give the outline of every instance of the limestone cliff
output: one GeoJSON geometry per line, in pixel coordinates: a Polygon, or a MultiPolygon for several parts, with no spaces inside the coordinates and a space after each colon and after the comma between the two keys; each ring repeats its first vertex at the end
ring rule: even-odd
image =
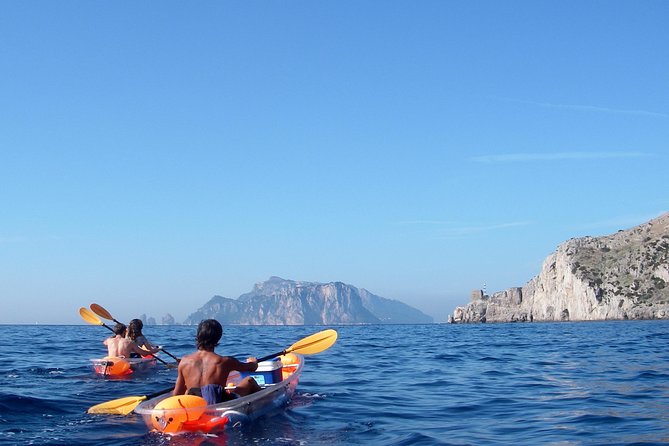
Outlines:
{"type": "Polygon", "coordinates": [[[669,319],[669,212],[642,225],[606,236],[576,238],[563,243],[544,261],[541,273],[521,288],[513,288],[487,296],[473,292],[472,302],[456,309],[449,320],[455,322],[571,321],[642,319],[669,319]]]}
{"type": "Polygon", "coordinates": [[[185,324],[197,324],[202,319],[215,318],[223,324],[252,325],[316,325],[394,323],[429,323],[434,322],[431,317],[401,302],[380,297],[361,289],[339,282],[324,283],[300,282],[273,277],[266,281],[256,284],[251,292],[242,295],[237,299],[215,296],[201,308],[186,319],[185,324]]]}

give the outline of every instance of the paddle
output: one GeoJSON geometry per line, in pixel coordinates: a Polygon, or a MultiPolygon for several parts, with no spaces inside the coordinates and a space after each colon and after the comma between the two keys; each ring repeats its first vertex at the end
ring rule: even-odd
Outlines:
{"type": "MultiPolygon", "coordinates": [[[[113,317],[105,308],[100,305],[94,303],[90,305],[91,310],[96,314],[101,317],[108,320],[112,320],[117,323],[121,323],[113,317]]],[[[170,356],[178,362],[181,360],[172,354],[161,347],[161,350],[165,353],[170,356]]]]}
{"type": "MultiPolygon", "coordinates": [[[[112,332],[115,332],[112,328],[105,324],[96,316],[92,312],[82,306],[79,311],[80,315],[84,321],[90,324],[103,326],[112,332]]],[[[150,355],[154,358],[165,365],[169,368],[174,368],[177,366],[169,363],[154,355],[150,355]]]]}
{"type": "MultiPolygon", "coordinates": [[[[263,361],[292,352],[305,355],[317,354],[329,348],[336,342],[337,336],[337,332],[332,329],[328,329],[304,338],[298,341],[285,350],[258,359],[258,362],[263,361]]],[[[172,388],[168,388],[149,395],[139,396],[130,396],[95,405],[88,409],[88,413],[105,414],[119,414],[126,415],[133,411],[136,406],[143,401],[163,394],[172,390],[172,388]]]]}
{"type": "Polygon", "coordinates": [[[262,357],[257,359],[258,363],[266,360],[292,352],[305,355],[317,354],[329,348],[336,342],[338,334],[334,329],[327,329],[301,339],[283,351],[262,357]]]}
{"type": "Polygon", "coordinates": [[[145,400],[153,398],[172,391],[174,387],[170,387],[151,394],[140,396],[131,396],[118,399],[95,405],[89,408],[87,412],[91,414],[115,414],[126,415],[131,413],[138,404],[145,400]]]}
{"type": "Polygon", "coordinates": [[[89,310],[84,307],[80,307],[79,313],[83,320],[90,324],[103,326],[112,332],[115,331],[110,327],[105,324],[89,310]]]}

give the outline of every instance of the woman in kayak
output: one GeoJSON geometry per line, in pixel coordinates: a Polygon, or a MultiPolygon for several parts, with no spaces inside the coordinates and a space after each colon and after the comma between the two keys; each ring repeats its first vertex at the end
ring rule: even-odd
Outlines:
{"type": "Polygon", "coordinates": [[[229,356],[221,356],[213,352],[222,336],[223,329],[220,323],[214,319],[208,319],[201,322],[198,326],[196,339],[198,350],[192,354],[184,356],[179,364],[177,380],[173,391],[173,395],[189,394],[202,396],[210,405],[233,399],[259,391],[261,388],[252,377],[246,377],[235,387],[234,392],[225,389],[227,382],[228,376],[231,371],[252,372],[256,370],[258,366],[256,359],[252,357],[243,362],[229,356]]]}
{"type": "Polygon", "coordinates": [[[147,350],[141,348],[128,338],[126,338],[127,327],[121,323],[117,323],[114,328],[114,336],[106,339],[102,342],[108,347],[108,356],[113,357],[130,357],[132,353],[142,356],[156,353],[161,349],[153,347],[147,350]]]}
{"type": "Polygon", "coordinates": [[[127,337],[135,343],[138,347],[150,350],[156,348],[153,344],[146,339],[142,332],[143,326],[143,322],[139,319],[134,319],[130,321],[128,326],[127,337]]]}

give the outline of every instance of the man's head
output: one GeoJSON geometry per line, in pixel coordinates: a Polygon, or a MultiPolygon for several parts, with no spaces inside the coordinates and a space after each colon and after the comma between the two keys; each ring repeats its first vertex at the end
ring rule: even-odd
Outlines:
{"type": "Polygon", "coordinates": [[[125,325],[121,323],[117,323],[114,327],[114,331],[115,335],[125,336],[127,328],[126,325],[125,325]]]}
{"type": "Polygon", "coordinates": [[[223,328],[217,320],[213,319],[208,319],[200,322],[198,326],[196,338],[197,344],[197,348],[200,350],[213,350],[217,345],[222,336],[223,328]]]}

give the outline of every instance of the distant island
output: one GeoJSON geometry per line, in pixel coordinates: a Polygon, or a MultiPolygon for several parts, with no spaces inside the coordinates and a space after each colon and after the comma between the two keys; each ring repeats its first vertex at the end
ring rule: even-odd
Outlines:
{"type": "Polygon", "coordinates": [[[563,321],[624,320],[629,319],[669,319],[669,212],[644,224],[606,236],[574,238],[558,246],[557,250],[545,259],[541,272],[522,287],[512,288],[486,296],[481,290],[474,291],[468,304],[457,307],[448,320],[453,323],[563,321]]]}
{"type": "Polygon", "coordinates": [[[377,296],[364,289],[340,282],[321,283],[287,280],[273,276],[269,280],[256,284],[251,292],[242,295],[235,299],[215,295],[203,306],[189,316],[183,323],[190,325],[197,324],[203,319],[214,318],[226,325],[321,325],[344,324],[410,324],[433,323],[433,318],[410,306],[399,301],[377,296]]]}

